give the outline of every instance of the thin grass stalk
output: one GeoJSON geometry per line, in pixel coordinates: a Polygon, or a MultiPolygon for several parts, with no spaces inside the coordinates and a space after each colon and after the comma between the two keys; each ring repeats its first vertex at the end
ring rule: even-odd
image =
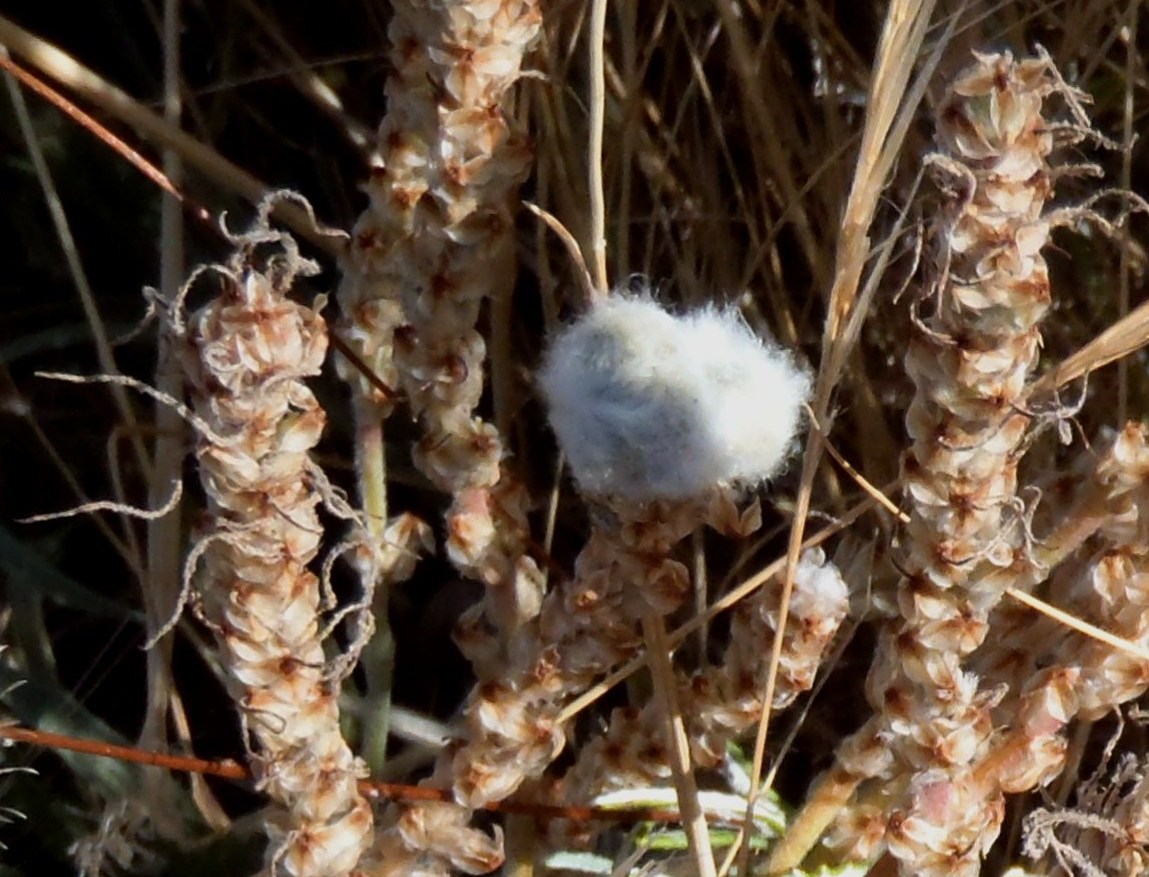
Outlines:
{"type": "Polygon", "coordinates": [[[699,877],[716,877],[717,870],[711,845],[708,825],[700,803],[683,712],[677,693],[677,681],[674,673],[665,624],[661,614],[648,610],[641,620],[645,647],[648,653],[654,692],[654,700],[658,705],[664,737],[668,743],[667,753],[678,805],[692,860],[699,877]]]}
{"type": "MultiPolygon", "coordinates": [[[[147,577],[143,595],[149,641],[155,636],[180,603],[183,507],[177,503],[170,513],[147,522],[147,577]]],[[[136,745],[161,752],[168,749],[168,716],[182,745],[190,748],[191,736],[187,717],[174,682],[171,665],[173,641],[164,637],[147,652],[147,710],[136,745]]],[[[186,424],[169,405],[157,403],[153,409],[155,431],[148,505],[151,509],[162,505],[170,485],[182,479],[182,465],[187,449],[186,424]]],[[[169,301],[176,296],[185,273],[183,207],[169,192],[160,195],[160,295],[169,301]]],[[[179,0],[165,0],[163,24],[164,62],[164,116],[172,124],[179,127],[181,115],[179,21],[179,0]]],[[[155,378],[156,389],[173,398],[183,397],[183,373],[169,334],[158,333],[155,378]]],[[[158,823],[171,818],[174,788],[169,774],[156,770],[144,772],[145,809],[158,823]]],[[[222,831],[230,822],[202,776],[192,775],[188,778],[194,802],[208,824],[222,831]]],[[[183,185],[183,166],[178,154],[165,150],[162,169],[174,188],[183,185]]]]}
{"type": "MultiPolygon", "coordinates": [[[[91,334],[97,359],[105,374],[114,374],[118,372],[104,319],[100,312],[70,223],[22,91],[11,74],[5,71],[5,80],[23,140],[43,194],[64,259],[91,334]]],[[[125,429],[138,471],[146,478],[150,475],[151,464],[143,438],[143,433],[125,388],[113,385],[109,390],[125,429]]],[[[135,567],[140,568],[141,553],[137,538],[129,523],[125,519],[123,538],[132,551],[135,567]]],[[[117,498],[125,505],[123,495],[117,498]]],[[[6,56],[6,48],[0,48],[6,56]]]]}
{"type": "MultiPolygon", "coordinates": [[[[171,513],[147,524],[148,586],[143,590],[148,622],[147,636],[151,640],[179,603],[182,510],[178,505],[171,513]]],[[[156,438],[153,450],[153,475],[149,488],[149,508],[159,506],[169,485],[179,480],[183,457],[186,452],[185,423],[168,405],[154,404],[156,438]]],[[[171,641],[165,639],[148,652],[148,711],[138,740],[139,746],[161,751],[167,748],[166,720],[169,707],[167,692],[171,690],[171,641]]],[[[161,195],[160,294],[167,300],[175,299],[185,274],[182,213],[178,201],[166,193],[161,195]]],[[[178,0],[166,0],[164,7],[164,117],[178,126],[182,105],[179,92],[178,0]]],[[[183,397],[183,374],[169,335],[161,334],[157,341],[156,388],[175,399],[183,397]]],[[[182,162],[173,152],[164,153],[164,172],[174,186],[182,186],[182,162]]]]}

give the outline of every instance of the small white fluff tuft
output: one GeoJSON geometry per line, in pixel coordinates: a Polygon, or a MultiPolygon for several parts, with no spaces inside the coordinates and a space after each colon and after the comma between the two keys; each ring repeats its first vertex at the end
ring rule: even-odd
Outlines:
{"type": "Polygon", "coordinates": [[[777,475],[790,455],[801,420],[801,408],[810,391],[810,378],[784,350],[757,337],[734,309],[707,308],[681,316],[672,315],[649,298],[611,296],[556,335],[538,379],[549,406],[550,422],[581,490],[639,501],[694,497],[717,485],[751,487],[777,475]]]}
{"type": "Polygon", "coordinates": [[[805,619],[817,619],[817,623],[830,623],[830,637],[848,611],[849,589],[838,567],[831,561],[827,561],[821,548],[814,547],[804,551],[801,555],[795,571],[795,581],[789,611],[790,616],[805,619]]]}

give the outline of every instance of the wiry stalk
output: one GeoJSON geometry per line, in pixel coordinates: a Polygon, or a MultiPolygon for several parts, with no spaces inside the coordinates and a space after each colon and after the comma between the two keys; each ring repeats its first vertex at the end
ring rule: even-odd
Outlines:
{"type": "Polygon", "coordinates": [[[319,373],[327,346],[326,325],[316,312],[285,298],[297,272],[319,269],[300,259],[290,238],[260,229],[234,240],[240,251],[222,274],[223,292],[184,324],[178,306],[172,313],[171,328],[185,347],[186,372],[196,412],[208,429],[198,431],[196,451],[211,525],[197,547],[203,558],[198,585],[202,614],[216,636],[229,690],[240,706],[245,729],[251,734],[259,783],[276,804],[267,826],[270,842],[265,873],[306,877],[349,875],[372,836],[372,811],[355,784],[363,769],[341,737],[337,699],[340,678],[328,664],[319,632],[322,604],[319,581],[308,568],[317,553],[323,531],[315,509],[323,500],[317,471],[308,455],[322,433],[326,416],[302,379],[319,373]],[[261,270],[252,264],[255,246],[279,240],[287,252],[261,270]]]}

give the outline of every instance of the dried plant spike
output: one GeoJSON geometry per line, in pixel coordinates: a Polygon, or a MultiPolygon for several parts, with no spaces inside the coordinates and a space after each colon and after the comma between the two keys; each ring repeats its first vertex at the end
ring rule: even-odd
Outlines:
{"type": "Polygon", "coordinates": [[[377,162],[366,187],[371,203],[357,224],[339,300],[344,314],[343,333],[360,357],[396,393],[384,395],[350,372],[360,433],[360,489],[369,516],[385,523],[384,470],[378,424],[402,393],[419,421],[424,435],[413,450],[414,461],[436,487],[455,498],[447,514],[447,553],[460,572],[491,587],[485,610],[495,629],[511,630],[537,611],[543,576],[526,552],[526,495],[501,464],[506,451],[497,429],[474,414],[484,388],[486,343],[475,327],[484,301],[509,297],[515,280],[514,219],[517,191],[532,158],[524,136],[511,125],[504,107],[542,22],[537,0],[441,0],[393,4],[389,31],[392,72],[387,84],[388,111],[379,131],[377,162]]]}
{"type": "MultiPolygon", "coordinates": [[[[1109,544],[1093,557],[1081,584],[1084,595],[1080,615],[1094,618],[1108,630],[1139,646],[1149,645],[1149,467],[1149,429],[1144,424],[1127,424],[1117,435],[1099,467],[1098,479],[1106,489],[1111,516],[1101,531],[1109,544]]],[[[1123,704],[1140,697],[1149,686],[1149,673],[1143,660],[1075,632],[1069,635],[1063,662],[1081,666],[1080,711],[1085,718],[1096,720],[1123,704]]]]}
{"type": "MultiPolygon", "coordinates": [[[[1021,694],[1012,708],[1017,718],[994,751],[992,772],[1007,792],[1027,791],[1057,774],[1063,766],[1065,743],[1060,730],[1074,718],[1096,721],[1143,694],[1149,684],[1145,660],[1048,619],[1035,619],[1022,615],[1018,639],[1030,643],[1029,660],[1019,665],[1015,657],[1000,664],[1013,667],[1021,682],[1010,680],[1021,694]]],[[[1058,603],[1133,644],[1142,647],[1149,643],[1149,497],[1145,487],[1149,470],[1149,443],[1144,425],[1128,424],[1114,439],[1091,475],[1092,486],[1103,493],[1106,515],[1097,535],[1056,571],[1050,586],[1058,603]]],[[[999,650],[985,649],[990,660],[999,650]]]]}
{"type": "Polygon", "coordinates": [[[911,500],[912,573],[943,589],[964,583],[979,568],[977,560],[1000,566],[1010,563],[1010,545],[1001,538],[1003,513],[1016,494],[1017,450],[1029,422],[1020,405],[1021,392],[1037,360],[1040,337],[1037,326],[1051,305],[1048,272],[1040,251],[1050,235],[1042,210],[1051,190],[1047,160],[1054,138],[1040,112],[1042,101],[1055,88],[1047,58],[1016,62],[1008,54],[982,56],[953,83],[951,96],[941,110],[937,137],[944,151],[933,160],[951,199],[934,235],[938,248],[937,282],[931,314],[923,319],[906,356],[906,366],[918,389],[906,419],[913,443],[904,465],[911,500]]]}
{"type": "Polygon", "coordinates": [[[202,615],[215,633],[229,690],[241,708],[245,728],[251,734],[256,772],[276,811],[268,822],[269,843],[265,873],[297,877],[332,877],[350,874],[372,837],[372,813],[356,786],[363,769],[340,735],[337,678],[332,674],[319,634],[321,598],[319,579],[307,568],[317,554],[323,530],[315,509],[323,500],[309,455],[324,428],[325,414],[303,380],[320,372],[327,345],[326,325],[318,313],[285,297],[296,274],[314,268],[300,258],[289,238],[259,227],[233,239],[240,250],[222,274],[222,294],[191,316],[185,329],[177,307],[169,326],[185,349],[185,367],[196,413],[211,430],[198,431],[196,453],[208,502],[209,529],[198,545],[201,561],[197,585],[202,615]],[[278,241],[286,251],[258,269],[253,249],[278,241]]]}
{"type": "MultiPolygon", "coordinates": [[[[725,756],[728,743],[757,725],[763,706],[763,685],[771,640],[778,628],[778,590],[762,589],[737,607],[722,664],[701,670],[680,684],[679,700],[691,746],[693,763],[704,768],[715,768],[725,756]]],[[[835,564],[826,561],[820,549],[807,550],[798,565],[786,627],[778,680],[772,708],[782,710],[813,685],[816,672],[848,610],[848,588],[835,564]]],[[[564,803],[589,800],[606,791],[663,784],[669,772],[665,761],[651,755],[668,751],[658,704],[652,702],[640,709],[620,709],[613,712],[607,732],[584,747],[574,767],[564,777],[559,793],[564,803]]]]}
{"type": "MultiPolygon", "coordinates": [[[[387,84],[388,110],[378,136],[379,156],[366,190],[372,202],[357,224],[351,248],[352,269],[345,276],[340,295],[348,341],[388,386],[405,389],[416,413],[429,418],[455,407],[468,418],[482,390],[485,346],[474,327],[482,301],[493,295],[509,294],[513,278],[513,196],[529,165],[530,154],[522,137],[510,127],[502,107],[509,90],[519,76],[525,52],[535,38],[542,16],[533,0],[439,0],[435,2],[394,4],[389,32],[393,72],[387,84]]],[[[420,452],[455,472],[452,490],[475,482],[460,468],[432,451],[434,440],[420,452]]],[[[373,400],[384,415],[393,402],[357,381],[358,393],[373,400]]],[[[456,435],[451,443],[453,448],[465,437],[456,435]]],[[[436,481],[448,481],[445,470],[436,481]]]]}
{"type": "Polygon", "coordinates": [[[539,777],[564,746],[563,728],[557,719],[565,702],[617,665],[635,654],[643,642],[638,622],[651,613],[663,617],[678,608],[691,591],[687,567],[668,556],[672,547],[713,516],[711,497],[682,502],[616,503],[609,512],[616,517],[609,525],[596,526],[576,561],[574,577],[546,595],[537,621],[524,629],[507,651],[513,658],[502,677],[478,685],[467,704],[468,741],[456,753],[455,797],[473,807],[507,797],[527,779],[539,777]]]}
{"type": "MultiPolygon", "coordinates": [[[[460,639],[481,680],[498,679],[509,661],[502,647],[539,612],[544,576],[528,552],[527,494],[504,466],[505,446],[497,428],[475,414],[485,386],[486,342],[475,326],[485,302],[506,302],[515,283],[514,222],[518,188],[531,166],[526,138],[511,125],[506,106],[542,22],[538,0],[409,0],[390,5],[387,114],[379,130],[377,160],[366,189],[371,203],[355,227],[350,266],[339,294],[348,340],[368,365],[406,400],[422,431],[411,457],[435,487],[453,498],[446,514],[446,553],[459,572],[488,586],[482,605],[467,617],[474,622],[460,639]]],[[[438,804],[407,807],[380,839],[372,860],[381,873],[447,873],[452,867],[474,873],[499,865],[501,840],[467,828],[471,811],[464,805],[438,804]]],[[[356,394],[360,491],[366,513],[380,528],[387,519],[381,425],[394,402],[350,375],[356,394]]],[[[444,785],[452,782],[449,753],[440,761],[435,778],[444,785]]]]}
{"type": "MultiPolygon", "coordinates": [[[[635,655],[642,642],[638,619],[653,612],[663,616],[679,606],[690,591],[687,567],[667,556],[671,547],[705,521],[730,521],[729,499],[705,497],[687,502],[615,505],[616,526],[596,527],[576,564],[575,577],[546,595],[539,617],[519,629],[503,655],[487,658],[502,671],[477,685],[467,702],[464,739],[437,764],[432,784],[452,784],[456,803],[415,804],[406,808],[380,837],[367,871],[375,876],[408,874],[417,861],[421,875],[447,875],[452,867],[472,874],[490,870],[501,862],[501,836],[490,837],[468,825],[471,811],[511,795],[528,779],[539,777],[564,747],[564,728],[558,717],[567,701],[617,664],[635,655]]],[[[481,628],[471,640],[471,625],[483,627],[477,611],[465,617],[459,636],[463,648],[482,657],[490,639],[481,628]]]]}
{"type": "Polygon", "coordinates": [[[753,487],[777,474],[790,454],[810,387],[809,378],[785,351],[758,338],[734,310],[703,309],[680,316],[672,315],[649,297],[614,295],[601,301],[555,337],[538,380],[548,402],[550,421],[582,491],[634,501],[693,498],[716,486],[753,487]]]}
{"type": "MultiPolygon", "coordinates": [[[[887,757],[875,760],[865,741],[847,741],[838,751],[843,767],[861,777],[880,771],[879,785],[905,789],[888,822],[887,843],[903,874],[934,877],[978,874],[982,857],[997,835],[1004,810],[1002,785],[979,768],[994,747],[992,709],[1001,697],[965,670],[965,659],[985,640],[991,612],[1012,582],[1010,571],[1029,567],[1025,513],[1018,498],[1017,471],[1031,419],[1021,402],[1040,350],[1039,324],[1051,305],[1049,278],[1041,250],[1049,240],[1050,220],[1045,206],[1053,185],[1048,159],[1056,144],[1052,125],[1041,115],[1045,98],[1060,90],[1074,108],[1077,104],[1045,55],[1018,61],[1007,53],[981,55],[955,79],[940,109],[937,136],[940,152],[931,158],[946,202],[933,230],[936,268],[924,315],[917,315],[905,365],[917,388],[906,419],[912,443],[903,463],[910,515],[899,595],[900,624],[882,637],[866,690],[879,722],[863,733],[888,744],[887,757]]],[[[1053,721],[1060,712],[1051,688],[1049,700],[1037,693],[1029,702],[1035,714],[1053,721]]],[[[1040,754],[1055,758],[1057,725],[1040,754]]],[[[1049,775],[1044,764],[1026,774],[1037,778],[1049,775]]]]}

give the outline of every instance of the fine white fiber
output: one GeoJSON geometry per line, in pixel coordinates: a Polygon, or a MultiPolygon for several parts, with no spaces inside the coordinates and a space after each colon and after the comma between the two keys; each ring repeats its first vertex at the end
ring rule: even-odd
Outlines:
{"type": "Polygon", "coordinates": [[[613,295],[558,333],[545,359],[538,381],[549,405],[550,422],[582,491],[640,501],[695,497],[715,486],[753,487],[779,473],[792,450],[801,419],[801,407],[810,392],[810,378],[783,349],[756,336],[735,309],[706,308],[676,317],[649,298],[613,295]]]}
{"type": "Polygon", "coordinates": [[[835,563],[826,559],[824,551],[815,546],[802,552],[796,568],[789,612],[792,617],[828,620],[835,625],[840,622],[848,607],[849,590],[841,572],[835,563]]]}

